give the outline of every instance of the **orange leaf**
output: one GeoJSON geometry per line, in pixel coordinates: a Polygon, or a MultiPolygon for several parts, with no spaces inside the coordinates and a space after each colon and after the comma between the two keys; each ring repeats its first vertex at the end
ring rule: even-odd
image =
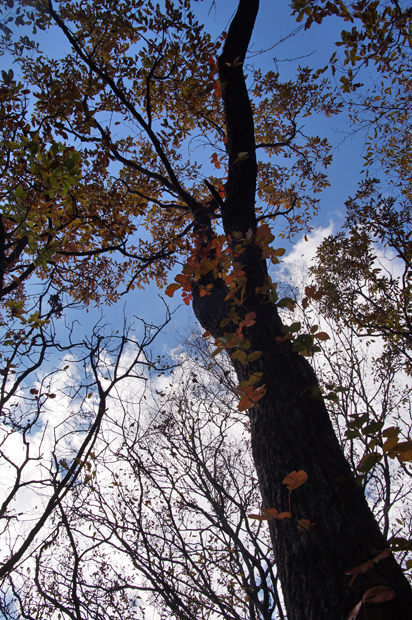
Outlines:
{"type": "Polygon", "coordinates": [[[250,514],[249,513],[248,518],[257,520],[262,521],[266,521],[270,520],[270,517],[262,515],[254,514],[250,514]]]}
{"type": "Polygon", "coordinates": [[[213,153],[212,158],[211,156],[211,161],[215,166],[218,169],[222,168],[221,167],[221,165],[218,159],[217,153],[213,153]]]}
{"type": "Polygon", "coordinates": [[[266,388],[265,384],[257,388],[249,395],[251,399],[253,402],[257,402],[264,396],[266,392],[266,388]]]}
{"type": "Polygon", "coordinates": [[[173,297],[174,294],[176,290],[180,289],[180,285],[176,283],[171,283],[173,284],[168,285],[165,291],[165,294],[168,296],[173,297]]]}
{"type": "Polygon", "coordinates": [[[252,401],[246,396],[242,398],[237,407],[238,411],[241,412],[248,410],[249,408],[253,406],[253,401],[252,401]]]}
{"type": "Polygon", "coordinates": [[[187,276],[186,278],[183,274],[179,274],[175,277],[175,281],[179,283],[179,284],[183,286],[187,284],[187,276]]]}
{"type": "Polygon", "coordinates": [[[202,338],[206,338],[210,336],[211,334],[211,332],[210,331],[206,331],[202,334],[202,338]]]}
{"type": "Polygon", "coordinates": [[[276,518],[278,514],[278,510],[275,508],[270,508],[266,509],[261,510],[264,514],[270,516],[268,517],[276,518]]]}
{"type": "Polygon", "coordinates": [[[290,512],[286,511],[278,514],[276,518],[279,520],[287,519],[292,517],[292,515],[290,512]]]}
{"type": "Polygon", "coordinates": [[[308,478],[307,474],[304,470],[295,471],[291,472],[288,476],[286,476],[283,482],[288,488],[291,491],[297,488],[306,482],[308,478]]]}
{"type": "Polygon", "coordinates": [[[254,312],[250,312],[246,314],[244,318],[247,321],[252,320],[256,318],[256,313],[254,312]]]}

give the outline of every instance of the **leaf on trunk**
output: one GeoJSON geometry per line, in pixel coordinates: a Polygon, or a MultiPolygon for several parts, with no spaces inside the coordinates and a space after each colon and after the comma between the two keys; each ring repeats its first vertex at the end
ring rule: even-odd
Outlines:
{"type": "Polygon", "coordinates": [[[276,518],[279,520],[288,519],[292,517],[292,516],[291,512],[285,511],[280,513],[279,513],[276,518]]]}
{"type": "Polygon", "coordinates": [[[276,518],[278,515],[279,514],[277,509],[273,507],[273,508],[262,509],[262,512],[266,515],[273,518],[276,518]]]}
{"type": "Polygon", "coordinates": [[[252,407],[253,405],[253,401],[250,400],[249,397],[246,396],[242,398],[237,407],[238,411],[241,412],[245,411],[252,407]]]}
{"type": "Polygon", "coordinates": [[[288,488],[291,491],[297,488],[306,482],[308,478],[308,474],[303,470],[298,470],[300,471],[295,471],[291,472],[288,476],[286,476],[283,482],[288,488]]]}
{"type": "Polygon", "coordinates": [[[356,567],[346,572],[347,575],[363,574],[370,570],[373,566],[373,561],[368,561],[364,563],[364,564],[356,566],[356,567]]]}
{"type": "Polygon", "coordinates": [[[271,518],[272,517],[263,515],[255,514],[249,514],[248,517],[250,519],[254,519],[260,521],[267,521],[271,519],[271,518]]]}
{"type": "Polygon", "coordinates": [[[249,360],[247,361],[254,361],[258,359],[262,356],[262,351],[256,351],[248,355],[247,359],[249,360]]]}
{"type": "Polygon", "coordinates": [[[299,530],[306,532],[310,531],[310,530],[315,524],[316,523],[311,523],[310,520],[306,519],[298,519],[300,520],[296,520],[297,526],[299,530]]]}
{"type": "MultiPolygon", "coordinates": [[[[252,374],[251,374],[250,378],[249,376],[248,384],[252,385],[256,383],[262,378],[263,374],[262,372],[256,372],[252,374]]],[[[248,358],[249,360],[249,355],[248,358]]],[[[251,355],[253,355],[252,353],[251,355]]]]}
{"type": "Polygon", "coordinates": [[[388,587],[384,586],[376,586],[366,591],[362,598],[362,602],[375,603],[382,603],[391,600],[396,597],[396,593],[388,587]]]}

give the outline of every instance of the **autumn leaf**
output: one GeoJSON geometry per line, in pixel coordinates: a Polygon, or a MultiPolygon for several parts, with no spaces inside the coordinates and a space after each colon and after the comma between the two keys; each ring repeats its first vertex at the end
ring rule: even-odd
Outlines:
{"type": "Polygon", "coordinates": [[[174,293],[180,288],[180,285],[176,283],[170,283],[165,290],[165,294],[170,297],[173,297],[174,293]]]}
{"type": "Polygon", "coordinates": [[[292,516],[291,512],[285,511],[280,513],[279,513],[276,518],[277,520],[290,519],[292,516]]]}
{"type": "Polygon", "coordinates": [[[272,518],[269,516],[262,515],[256,514],[248,514],[248,518],[260,521],[268,521],[272,518]]]}
{"type": "Polygon", "coordinates": [[[251,362],[252,361],[254,361],[258,359],[262,356],[262,351],[256,351],[248,355],[247,359],[251,362]]]}
{"type": "Polygon", "coordinates": [[[310,520],[306,519],[298,519],[300,520],[296,520],[297,526],[299,530],[306,532],[310,531],[310,530],[314,525],[315,527],[315,523],[311,523],[310,520]]]}
{"type": "Polygon", "coordinates": [[[237,407],[238,411],[241,412],[245,411],[249,409],[253,406],[253,402],[249,397],[245,396],[244,396],[239,403],[237,407]]]}
{"type": "Polygon", "coordinates": [[[396,593],[388,587],[384,586],[376,586],[366,591],[362,598],[362,602],[375,603],[382,603],[391,600],[396,597],[396,593]]]}
{"type": "Polygon", "coordinates": [[[265,509],[266,508],[262,509],[262,512],[266,515],[273,518],[276,518],[278,514],[278,510],[275,508],[269,508],[265,509]]]}
{"type": "Polygon", "coordinates": [[[287,487],[291,491],[297,488],[303,484],[307,481],[308,477],[307,473],[303,469],[298,471],[294,471],[284,478],[283,482],[287,487]]]}
{"type": "Polygon", "coordinates": [[[325,332],[318,332],[313,335],[313,337],[318,339],[322,341],[325,341],[330,339],[330,336],[325,332]]]}
{"type": "Polygon", "coordinates": [[[217,153],[213,153],[212,158],[211,156],[211,161],[217,169],[220,169],[221,167],[221,165],[217,155],[217,153]]]}
{"type": "Polygon", "coordinates": [[[346,572],[347,575],[363,574],[369,571],[373,566],[375,564],[388,557],[392,552],[390,548],[386,548],[379,554],[375,558],[364,563],[346,572]]]}
{"type": "Polygon", "coordinates": [[[384,586],[377,586],[367,590],[364,594],[360,602],[352,609],[347,618],[347,620],[356,620],[356,619],[364,602],[371,603],[382,603],[391,600],[396,597],[396,593],[388,587],[384,586]]]}

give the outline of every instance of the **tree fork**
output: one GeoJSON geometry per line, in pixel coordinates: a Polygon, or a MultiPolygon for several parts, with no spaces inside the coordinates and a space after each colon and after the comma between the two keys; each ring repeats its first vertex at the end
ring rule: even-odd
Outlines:
{"type": "MultiPolygon", "coordinates": [[[[291,495],[292,519],[270,521],[269,526],[289,620],[344,620],[371,587],[382,586],[395,591],[396,597],[388,602],[363,604],[356,618],[387,620],[412,620],[412,590],[400,567],[392,555],[375,564],[370,570],[353,578],[346,572],[374,558],[388,546],[369,508],[362,490],[356,483],[338,442],[322,398],[312,396],[318,383],[315,373],[305,358],[292,350],[290,342],[280,342],[282,324],[275,305],[271,303],[262,304],[254,290],[267,282],[267,268],[256,245],[251,242],[241,256],[242,267],[247,279],[245,302],[237,312],[245,314],[252,311],[256,313],[256,323],[249,329],[250,351],[262,351],[260,359],[245,366],[232,359],[239,381],[245,380],[254,372],[262,372],[262,384],[266,384],[266,395],[249,410],[253,456],[258,475],[264,507],[288,512],[288,492],[282,481],[290,472],[303,469],[308,475],[308,481],[291,495]],[[307,533],[298,529],[295,519],[308,519],[315,524],[307,533]]],[[[227,144],[229,168],[225,202],[222,206],[222,221],[226,233],[256,231],[256,218],[254,208],[257,167],[256,163],[253,118],[242,69],[258,9],[258,0],[240,0],[237,12],[229,30],[219,63],[228,140],[227,144]]],[[[194,311],[201,325],[216,338],[225,334],[219,323],[228,315],[230,304],[225,298],[227,290],[221,279],[215,281],[210,295],[200,297],[198,284],[205,285],[213,280],[211,273],[192,286],[194,311]]]]}

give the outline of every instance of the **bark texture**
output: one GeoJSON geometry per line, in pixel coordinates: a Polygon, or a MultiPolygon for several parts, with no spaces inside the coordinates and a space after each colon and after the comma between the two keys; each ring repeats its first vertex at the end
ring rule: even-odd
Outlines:
{"type": "MultiPolygon", "coordinates": [[[[250,328],[251,351],[263,351],[261,358],[245,367],[233,362],[240,381],[248,378],[252,372],[263,372],[262,383],[266,384],[267,393],[257,406],[250,410],[253,455],[258,474],[264,507],[275,507],[280,511],[288,511],[288,491],[282,481],[291,471],[303,469],[308,473],[308,481],[291,495],[293,517],[298,519],[305,518],[316,524],[309,532],[300,532],[294,520],[270,521],[271,534],[289,620],[344,620],[369,588],[382,585],[395,590],[397,598],[385,603],[364,605],[357,618],[388,620],[412,620],[412,590],[401,569],[392,556],[378,563],[364,575],[358,575],[351,586],[347,571],[373,558],[387,546],[362,491],[356,484],[336,437],[323,400],[311,397],[312,388],[318,384],[315,373],[305,358],[292,350],[290,344],[275,340],[281,333],[281,323],[276,307],[270,303],[262,304],[254,289],[266,284],[267,268],[258,247],[251,243],[240,259],[248,281],[242,313],[257,312],[256,324],[250,328]]],[[[253,117],[243,74],[243,63],[258,10],[258,0],[240,0],[237,13],[231,25],[219,63],[219,68],[227,123],[229,169],[225,202],[221,205],[222,221],[226,233],[256,231],[255,201],[256,163],[253,117]],[[239,153],[247,153],[247,158],[239,158],[239,153]]],[[[193,302],[195,313],[202,326],[215,337],[222,336],[225,330],[220,327],[221,320],[227,317],[231,306],[225,298],[227,292],[222,280],[215,280],[210,273],[199,284],[214,283],[211,294],[200,298],[197,285],[193,286],[193,302]]],[[[196,215],[198,233],[209,238],[213,234],[199,210],[196,215]]]]}

